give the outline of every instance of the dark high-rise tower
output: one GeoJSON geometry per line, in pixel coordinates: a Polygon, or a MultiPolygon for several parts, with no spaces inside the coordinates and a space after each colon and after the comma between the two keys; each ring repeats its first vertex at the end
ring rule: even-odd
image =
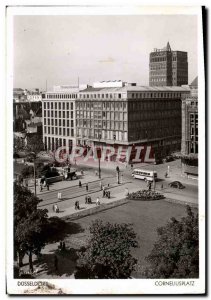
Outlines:
{"type": "Polygon", "coordinates": [[[168,42],[166,47],[162,49],[154,49],[154,51],[150,53],[149,76],[149,86],[180,86],[184,84],[188,84],[188,69],[187,52],[177,51],[172,51],[169,42],[168,42]]]}

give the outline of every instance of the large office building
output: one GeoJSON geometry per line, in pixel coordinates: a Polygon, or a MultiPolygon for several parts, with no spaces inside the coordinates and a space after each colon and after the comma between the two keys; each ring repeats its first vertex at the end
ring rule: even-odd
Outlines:
{"type": "Polygon", "coordinates": [[[70,151],[75,144],[75,127],[76,129],[75,120],[75,102],[77,95],[77,91],[67,90],[66,91],[50,92],[44,93],[42,96],[42,104],[43,126],[43,141],[45,145],[47,150],[55,150],[59,147],[69,147],[70,151]]]}
{"type": "Polygon", "coordinates": [[[127,84],[120,81],[111,82],[111,88],[108,81],[95,84],[96,88],[89,86],[85,89],[79,89],[73,93],[63,92],[49,92],[43,95],[43,137],[48,149],[52,150],[59,146],[67,146],[71,149],[73,145],[90,146],[96,145],[104,147],[110,145],[115,147],[123,146],[126,150],[128,146],[139,145],[145,145],[152,146],[156,157],[163,157],[174,151],[181,150],[181,99],[183,94],[189,94],[189,89],[180,87],[155,87],[137,86],[133,84],[127,84]]]}
{"type": "Polygon", "coordinates": [[[196,77],[190,86],[190,95],[183,95],[182,100],[182,148],[181,146],[182,160],[183,172],[189,176],[193,176],[198,174],[198,78],[196,77]]]}
{"type": "Polygon", "coordinates": [[[154,49],[154,51],[150,53],[149,72],[149,86],[179,86],[183,85],[188,84],[188,57],[187,52],[181,51],[172,51],[169,42],[168,42],[166,47],[159,49],[154,49]]]}
{"type": "Polygon", "coordinates": [[[148,145],[152,146],[157,157],[163,157],[174,151],[181,150],[181,99],[183,94],[189,94],[189,89],[180,87],[155,87],[137,86],[125,84],[121,85],[118,81],[118,86],[114,87],[112,82],[112,87],[104,86],[96,88],[91,87],[79,92],[75,102],[76,118],[76,143],[79,145],[86,145],[90,146],[94,144],[103,146],[110,145],[116,146],[119,145],[126,147],[136,145],[148,145]]]}

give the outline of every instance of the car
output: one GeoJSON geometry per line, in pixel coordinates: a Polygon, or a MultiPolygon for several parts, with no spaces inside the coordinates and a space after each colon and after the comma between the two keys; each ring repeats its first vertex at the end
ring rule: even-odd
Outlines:
{"type": "Polygon", "coordinates": [[[174,181],[170,183],[169,182],[169,186],[174,188],[183,189],[186,187],[180,182],[178,181],[174,181]]]}

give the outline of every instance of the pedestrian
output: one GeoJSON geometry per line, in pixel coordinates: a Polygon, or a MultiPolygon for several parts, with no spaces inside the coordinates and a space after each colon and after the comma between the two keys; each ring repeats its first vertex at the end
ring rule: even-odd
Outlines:
{"type": "Polygon", "coordinates": [[[165,176],[166,179],[168,175],[168,174],[166,171],[165,176]]]}
{"type": "Polygon", "coordinates": [[[53,205],[52,208],[53,212],[55,212],[55,205],[53,205]]]}
{"type": "Polygon", "coordinates": [[[47,182],[46,186],[48,191],[49,191],[49,184],[47,182]]]}
{"type": "Polygon", "coordinates": [[[66,246],[64,241],[62,244],[62,250],[65,251],[66,250],[66,246]]]}
{"type": "Polygon", "coordinates": [[[161,184],[161,189],[163,189],[163,184],[161,184]]]}
{"type": "Polygon", "coordinates": [[[77,200],[75,203],[75,210],[77,210],[77,200]]]}
{"type": "Polygon", "coordinates": [[[62,241],[60,241],[59,246],[60,247],[58,247],[60,251],[62,250],[63,246],[62,241]]]}
{"type": "Polygon", "coordinates": [[[96,203],[96,205],[100,205],[100,201],[98,196],[97,198],[96,203]]]}
{"type": "Polygon", "coordinates": [[[55,271],[58,271],[58,259],[56,255],[54,257],[54,265],[55,271]]]}
{"type": "Polygon", "coordinates": [[[77,200],[77,209],[80,210],[79,200],[78,202],[77,200]]]}
{"type": "Polygon", "coordinates": [[[86,191],[88,191],[88,183],[86,183],[86,191]]]}
{"type": "Polygon", "coordinates": [[[79,187],[82,187],[81,181],[79,179],[79,187]]]}
{"type": "Polygon", "coordinates": [[[89,203],[88,202],[88,198],[89,197],[85,196],[85,204],[89,203]]]}
{"type": "Polygon", "coordinates": [[[42,192],[43,188],[42,183],[40,186],[40,192],[42,192]]]}
{"type": "Polygon", "coordinates": [[[103,197],[105,197],[105,186],[103,186],[103,197]]]}
{"type": "Polygon", "coordinates": [[[149,182],[148,189],[151,190],[151,182],[149,182]]]}
{"type": "Polygon", "coordinates": [[[59,213],[59,208],[57,204],[55,206],[55,212],[58,213],[59,213]]]}
{"type": "Polygon", "coordinates": [[[109,189],[110,185],[108,182],[108,187],[109,189]]]}

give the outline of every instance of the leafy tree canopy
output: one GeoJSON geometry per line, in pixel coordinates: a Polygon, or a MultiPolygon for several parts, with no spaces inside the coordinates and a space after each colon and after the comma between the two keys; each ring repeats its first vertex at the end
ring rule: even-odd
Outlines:
{"type": "Polygon", "coordinates": [[[131,252],[131,248],[139,247],[136,239],[136,235],[133,229],[130,224],[118,224],[104,223],[99,220],[97,220],[91,224],[90,230],[91,236],[88,247],[83,251],[79,255],[76,274],[75,273],[76,278],[97,278],[106,279],[119,278],[117,279],[129,278],[138,260],[132,256],[130,252],[131,252]]]}
{"type": "Polygon", "coordinates": [[[14,241],[15,251],[22,255],[28,254],[30,259],[30,269],[33,269],[32,262],[32,253],[40,253],[41,249],[45,244],[45,236],[43,233],[48,223],[47,210],[39,209],[36,207],[41,200],[32,194],[31,191],[26,188],[15,183],[14,186],[14,241]]]}
{"type": "Polygon", "coordinates": [[[166,226],[161,227],[157,229],[158,235],[158,239],[154,246],[151,253],[146,259],[150,266],[146,269],[146,273],[145,275],[149,278],[197,278],[199,275],[199,249],[198,226],[198,215],[195,215],[189,206],[187,206],[187,216],[182,218],[179,222],[177,219],[173,218],[168,222],[166,226]]]}

